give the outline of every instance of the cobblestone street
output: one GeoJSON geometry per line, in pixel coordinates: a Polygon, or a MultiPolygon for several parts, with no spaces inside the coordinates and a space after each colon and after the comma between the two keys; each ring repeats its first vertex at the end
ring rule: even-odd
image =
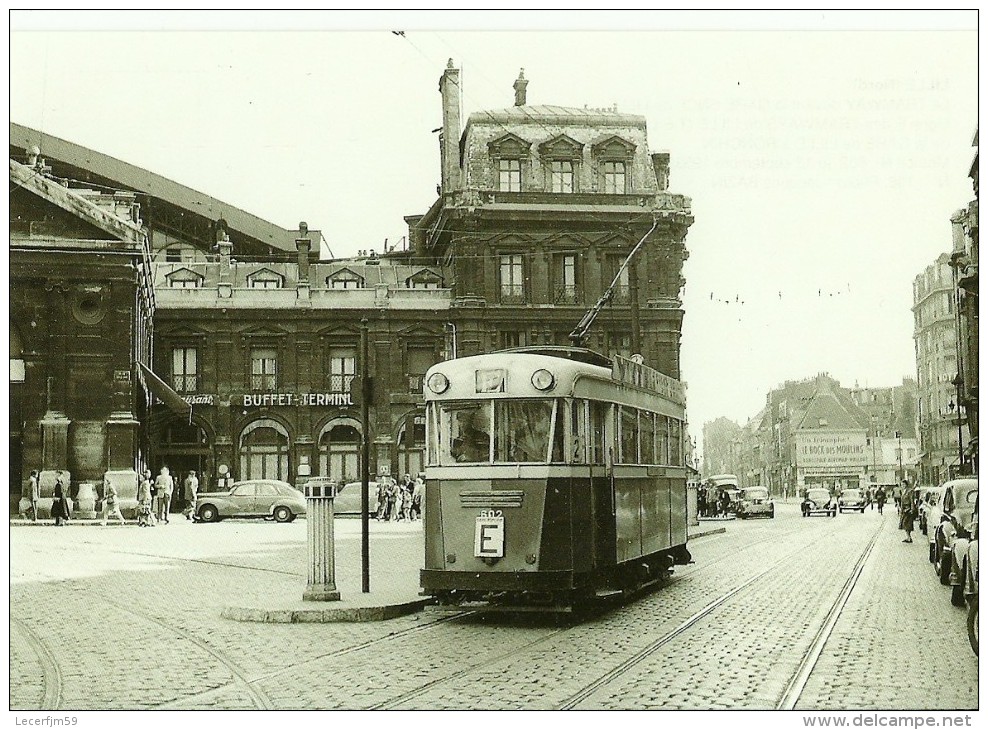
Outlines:
{"type": "MultiPolygon", "coordinates": [[[[894,511],[802,519],[794,505],[781,505],[776,520],[728,522],[726,533],[699,538],[690,545],[696,564],[680,569],[668,583],[638,600],[571,624],[531,617],[443,615],[427,612],[381,622],[322,624],[242,624],[219,617],[222,608],[246,596],[278,591],[300,594],[305,582],[305,522],[197,525],[180,521],[148,531],[130,527],[11,527],[11,709],[539,709],[773,709],[779,705],[862,556],[861,571],[795,705],[801,709],[972,709],[977,707],[977,661],[967,642],[963,610],[953,607],[927,560],[924,540],[902,545],[894,511]],[[93,682],[95,676],[113,677],[113,682],[93,682]]],[[[419,524],[372,524],[372,566],[383,571],[397,556],[420,556],[423,549],[419,524]]],[[[336,521],[341,571],[351,571],[359,544],[359,521],[336,521]]]]}

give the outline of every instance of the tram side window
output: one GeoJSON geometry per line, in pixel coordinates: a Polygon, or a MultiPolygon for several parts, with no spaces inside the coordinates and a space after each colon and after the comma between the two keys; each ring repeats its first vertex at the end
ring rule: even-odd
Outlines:
{"type": "Polygon", "coordinates": [[[637,410],[622,405],[619,409],[620,427],[620,458],[619,463],[632,464],[638,463],[638,435],[637,410]]]}
{"type": "Polygon", "coordinates": [[[645,464],[653,464],[657,463],[655,456],[655,437],[654,414],[642,410],[639,414],[639,435],[641,456],[640,463],[645,464]]]}
{"type": "Polygon", "coordinates": [[[608,406],[602,402],[590,401],[589,406],[589,420],[590,462],[594,464],[606,464],[606,456],[607,444],[605,440],[605,425],[607,417],[608,406]]]}
{"type": "Polygon", "coordinates": [[[681,424],[678,420],[669,418],[670,433],[669,437],[670,455],[669,464],[675,466],[682,466],[681,424]]]}
{"type": "Polygon", "coordinates": [[[498,401],[495,405],[495,462],[533,462],[546,463],[549,455],[549,445],[550,427],[554,401],[509,401],[498,401]]]}
{"type": "Polygon", "coordinates": [[[490,426],[491,402],[481,402],[480,403],[446,404],[442,405],[442,416],[445,427],[441,432],[448,441],[442,444],[440,459],[441,463],[486,462],[490,461],[490,426]]]}
{"type": "Polygon", "coordinates": [[[668,425],[669,419],[663,415],[656,415],[657,450],[656,459],[658,464],[669,464],[669,440],[668,425]]]}
{"type": "Polygon", "coordinates": [[[565,436],[566,410],[564,401],[557,401],[554,412],[552,439],[552,449],[550,461],[553,463],[564,463],[567,458],[565,446],[566,441],[565,436]]]}

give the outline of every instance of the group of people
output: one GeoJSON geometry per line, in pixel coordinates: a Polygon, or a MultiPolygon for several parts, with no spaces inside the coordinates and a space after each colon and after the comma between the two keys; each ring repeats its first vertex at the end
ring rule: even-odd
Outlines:
{"type": "MultiPolygon", "coordinates": [[[[151,469],[146,469],[139,481],[137,494],[139,526],[154,526],[159,523],[168,524],[172,501],[175,491],[175,481],[167,467],[162,467],[158,476],[152,479],[151,469]]],[[[182,492],[185,502],[182,514],[187,520],[195,521],[197,517],[196,510],[199,487],[199,480],[195,471],[189,471],[182,484],[182,492]]]]}
{"type": "Polygon", "coordinates": [[[377,521],[414,521],[421,518],[422,512],[422,497],[424,493],[424,474],[420,473],[414,481],[409,474],[405,474],[399,483],[387,476],[382,477],[378,484],[377,502],[378,508],[376,517],[377,521]]]}
{"type": "Polygon", "coordinates": [[[726,490],[712,485],[706,485],[698,487],[697,494],[698,512],[700,517],[721,517],[725,516],[734,509],[730,493],[726,490]]]}
{"type": "MultiPolygon", "coordinates": [[[[175,481],[167,467],[162,467],[158,476],[154,478],[150,469],[146,469],[138,477],[137,496],[137,524],[142,527],[153,526],[160,523],[168,524],[172,501],[175,490],[175,481]]],[[[111,475],[104,476],[101,516],[101,525],[105,527],[111,518],[115,518],[122,524],[127,524],[121,510],[119,493],[111,475]]],[[[56,478],[51,511],[56,526],[63,526],[70,518],[73,506],[63,475],[59,473],[56,478]]],[[[195,471],[189,471],[182,484],[182,492],[185,502],[182,514],[189,520],[196,520],[196,508],[199,489],[199,480],[195,471]]],[[[40,476],[38,470],[32,470],[22,514],[26,518],[29,511],[32,521],[37,522],[39,515],[40,489],[40,476]]]]}

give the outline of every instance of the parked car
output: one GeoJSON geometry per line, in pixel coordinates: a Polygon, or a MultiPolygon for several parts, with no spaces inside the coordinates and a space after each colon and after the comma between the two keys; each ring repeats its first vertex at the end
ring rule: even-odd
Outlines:
{"type": "Polygon", "coordinates": [[[768,489],[763,486],[741,488],[736,513],[738,518],[743,519],[750,517],[762,516],[774,518],[774,502],[770,499],[768,489]]]}
{"type": "Polygon", "coordinates": [[[977,563],[977,543],[979,519],[978,500],[976,495],[974,511],[966,530],[958,530],[953,542],[951,552],[951,566],[949,572],[949,583],[952,587],[951,596],[951,602],[954,606],[963,607],[968,597],[977,591],[968,589],[974,585],[975,580],[970,574],[971,551],[974,550],[974,562],[977,563]]]}
{"type": "Polygon", "coordinates": [[[942,585],[949,585],[953,546],[958,537],[969,537],[978,497],[978,482],[976,477],[968,477],[950,481],[944,484],[945,490],[929,514],[929,528],[932,534],[933,565],[942,585]]]}
{"type": "Polygon", "coordinates": [[[965,592],[968,596],[969,604],[967,622],[969,640],[975,655],[979,654],[979,629],[978,625],[979,617],[979,560],[978,539],[976,534],[970,545],[968,553],[968,562],[967,579],[965,583],[965,592]]]}
{"type": "MultiPolygon", "coordinates": [[[[339,488],[334,503],[334,513],[338,515],[343,514],[351,514],[360,515],[362,510],[360,489],[361,481],[347,483],[339,488]]],[[[378,509],[377,495],[379,486],[377,481],[370,481],[368,487],[368,495],[369,513],[372,517],[377,513],[378,509]]]]}
{"type": "Polygon", "coordinates": [[[297,516],[306,514],[306,502],[303,494],[286,482],[275,480],[260,479],[235,482],[228,491],[199,493],[197,505],[197,515],[200,522],[215,522],[227,517],[257,517],[272,518],[278,522],[292,522],[297,516]]]}
{"type": "Polygon", "coordinates": [[[866,501],[863,493],[860,489],[854,488],[847,488],[842,491],[838,500],[838,508],[841,513],[848,511],[857,511],[863,513],[865,510],[866,501]]]}
{"type": "Polygon", "coordinates": [[[932,506],[942,494],[944,490],[943,486],[927,487],[920,490],[920,498],[918,502],[918,519],[920,531],[925,535],[928,535],[928,514],[932,506]]]}
{"type": "Polygon", "coordinates": [[[806,517],[819,514],[826,515],[833,517],[837,515],[837,502],[826,488],[811,487],[805,490],[804,498],[801,504],[802,517],[806,517]]]}

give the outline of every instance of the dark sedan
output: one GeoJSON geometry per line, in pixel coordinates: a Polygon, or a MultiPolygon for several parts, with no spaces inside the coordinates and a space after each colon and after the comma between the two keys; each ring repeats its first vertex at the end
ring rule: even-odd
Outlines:
{"type": "Polygon", "coordinates": [[[306,503],[304,495],[285,481],[263,480],[248,480],[235,483],[229,491],[201,493],[198,497],[196,514],[201,522],[215,522],[223,518],[235,517],[239,518],[254,517],[272,518],[279,523],[292,522],[297,516],[306,514],[306,503]]]}

